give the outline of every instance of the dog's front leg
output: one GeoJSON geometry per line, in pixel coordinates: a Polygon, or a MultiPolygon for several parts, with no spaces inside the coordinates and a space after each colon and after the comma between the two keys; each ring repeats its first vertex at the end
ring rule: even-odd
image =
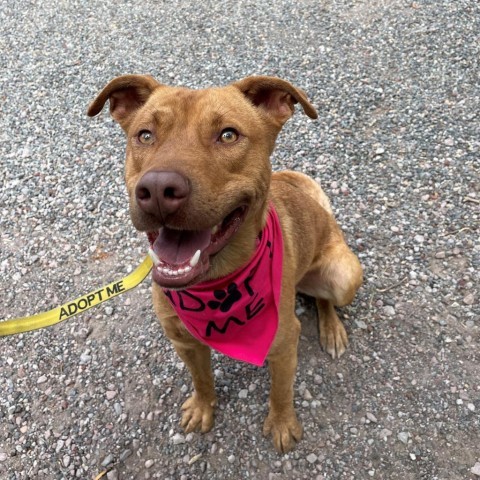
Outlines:
{"type": "Polygon", "coordinates": [[[269,412],[264,424],[264,436],[272,434],[274,446],[279,453],[285,453],[291,450],[302,437],[303,432],[302,425],[298,422],[293,403],[293,388],[297,364],[297,349],[300,331],[300,321],[292,314],[293,318],[286,322],[281,322],[280,328],[268,359],[271,376],[271,386],[269,412]],[[284,326],[288,324],[288,331],[284,326]]]}
{"type": "Polygon", "coordinates": [[[153,294],[154,308],[166,335],[172,343],[177,353],[187,367],[192,377],[194,392],[185,402],[182,406],[183,413],[181,425],[187,433],[197,430],[206,433],[214,426],[214,408],[216,404],[216,399],[213,376],[211,368],[211,353],[210,348],[200,342],[191,335],[176,314],[159,287],[153,285],[153,294]]]}
{"type": "Polygon", "coordinates": [[[211,355],[210,348],[191,338],[191,341],[188,340],[178,341],[173,340],[172,342],[180,358],[184,361],[191,374],[194,388],[194,392],[192,396],[186,400],[182,406],[183,413],[181,425],[187,433],[198,430],[204,433],[208,432],[213,427],[214,421],[214,408],[216,404],[216,397],[214,387],[214,382],[211,367],[211,355]]]}

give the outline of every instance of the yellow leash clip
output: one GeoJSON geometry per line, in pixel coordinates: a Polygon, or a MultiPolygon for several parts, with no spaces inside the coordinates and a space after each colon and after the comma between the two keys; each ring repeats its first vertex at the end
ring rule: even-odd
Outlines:
{"type": "Polygon", "coordinates": [[[26,332],[54,325],[104,302],[112,298],[138,286],[147,276],[151,270],[153,265],[151,258],[148,255],[139,266],[131,273],[121,280],[114,282],[49,311],[26,317],[4,321],[0,321],[0,337],[26,332]]]}

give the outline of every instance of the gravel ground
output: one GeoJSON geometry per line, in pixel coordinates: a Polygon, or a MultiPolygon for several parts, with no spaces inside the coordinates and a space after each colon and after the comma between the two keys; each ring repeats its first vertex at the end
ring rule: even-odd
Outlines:
{"type": "Polygon", "coordinates": [[[304,438],[293,452],[281,457],[261,434],[269,383],[267,371],[213,355],[219,405],[215,428],[209,433],[184,435],[179,426],[179,407],[191,389],[189,376],[162,333],[151,306],[148,280],[135,290],[50,329],[0,339],[0,479],[91,479],[109,467],[108,479],[431,479],[480,479],[480,306],[479,64],[480,54],[480,5],[477,0],[329,0],[124,2],[67,0],[34,2],[0,0],[0,78],[2,107],[0,137],[0,263],[1,319],[8,319],[47,310],[125,275],[141,261],[148,243],[130,224],[122,177],[124,149],[123,134],[106,113],[94,120],[85,117],[88,103],[110,78],[125,73],[151,73],[162,82],[198,87],[228,83],[252,73],[279,75],[306,90],[321,115],[314,123],[298,112],[281,133],[273,160],[274,169],[292,168],[320,178],[348,240],[365,266],[365,283],[352,306],[341,310],[352,343],[341,361],[332,361],[318,346],[313,307],[309,298],[299,298],[297,311],[303,323],[295,404],[305,428],[304,438]]]}

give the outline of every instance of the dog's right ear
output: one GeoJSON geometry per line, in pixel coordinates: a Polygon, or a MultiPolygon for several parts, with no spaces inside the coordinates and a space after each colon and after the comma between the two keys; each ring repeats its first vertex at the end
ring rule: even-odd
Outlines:
{"type": "Polygon", "coordinates": [[[109,100],[110,106],[110,114],[121,126],[126,131],[132,118],[132,114],[145,103],[154,90],[163,86],[152,77],[148,75],[124,75],[114,79],[107,84],[90,105],[87,112],[88,116],[94,116],[101,112],[107,100],[109,100]]]}

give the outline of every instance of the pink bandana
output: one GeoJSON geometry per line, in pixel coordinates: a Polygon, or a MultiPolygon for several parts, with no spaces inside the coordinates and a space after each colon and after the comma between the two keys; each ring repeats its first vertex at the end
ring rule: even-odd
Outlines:
{"type": "Polygon", "coordinates": [[[205,344],[230,357],[259,366],[263,365],[274,339],[278,325],[278,311],[282,274],[283,246],[282,234],[278,217],[272,205],[268,214],[267,224],[259,236],[255,253],[247,264],[225,277],[201,283],[184,290],[163,290],[181,320],[192,335],[205,344]]]}

